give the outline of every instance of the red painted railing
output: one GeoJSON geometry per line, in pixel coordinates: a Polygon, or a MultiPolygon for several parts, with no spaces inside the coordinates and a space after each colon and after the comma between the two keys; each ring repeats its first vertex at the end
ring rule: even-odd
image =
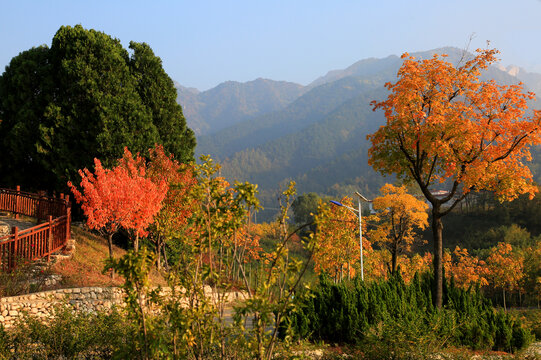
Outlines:
{"type": "Polygon", "coordinates": [[[38,194],[23,192],[17,186],[17,190],[5,189],[0,189],[0,210],[11,212],[15,214],[33,217],[45,222],[31,228],[20,230],[16,227],[12,228],[11,234],[0,237],[0,269],[5,272],[14,269],[18,263],[33,261],[46,257],[49,262],[50,255],[64,247],[69,239],[71,230],[71,209],[68,197],[53,198],[38,194]]]}

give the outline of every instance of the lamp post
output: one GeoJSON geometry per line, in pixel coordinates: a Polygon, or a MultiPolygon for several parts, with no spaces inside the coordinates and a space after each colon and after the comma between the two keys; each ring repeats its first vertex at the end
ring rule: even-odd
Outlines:
{"type": "Polygon", "coordinates": [[[363,253],[362,230],[362,214],[361,201],[372,202],[366,198],[358,192],[355,192],[355,194],[358,198],[358,210],[343,204],[337,201],[331,200],[330,202],[335,205],[343,207],[358,215],[359,221],[359,235],[360,251],[361,273],[361,280],[364,281],[364,268],[363,253]]]}

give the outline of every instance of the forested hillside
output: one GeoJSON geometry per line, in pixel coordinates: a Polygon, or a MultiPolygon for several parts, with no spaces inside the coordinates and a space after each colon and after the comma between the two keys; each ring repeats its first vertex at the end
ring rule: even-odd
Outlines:
{"type": "Polygon", "coordinates": [[[338,195],[340,186],[348,181],[358,185],[367,179],[360,174],[372,174],[371,185],[381,184],[381,177],[370,170],[367,164],[367,154],[368,144],[364,135],[375,131],[384,121],[382,114],[373,112],[367,104],[374,98],[380,98],[383,94],[383,89],[369,91],[350,100],[335,109],[320,120],[296,131],[264,143],[258,147],[245,149],[234,154],[223,162],[224,175],[229,178],[245,180],[259,184],[262,201],[272,203],[279,186],[291,177],[296,180],[302,192],[313,191],[323,193],[332,193],[338,195]],[[330,190],[334,184],[334,191],[330,190]]]}

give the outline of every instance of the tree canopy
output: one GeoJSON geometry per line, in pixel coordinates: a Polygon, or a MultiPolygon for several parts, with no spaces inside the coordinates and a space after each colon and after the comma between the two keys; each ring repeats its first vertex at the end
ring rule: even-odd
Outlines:
{"type": "MultiPolygon", "coordinates": [[[[135,158],[125,147],[123,157],[117,161],[117,165],[111,169],[105,169],[99,159],[94,159],[94,174],[86,168],[78,171],[81,178],[80,190],[70,181],[68,185],[87,218],[87,224],[89,228],[99,230],[108,236],[109,248],[109,255],[112,259],[112,237],[121,227],[137,236],[134,243],[135,252],[138,250],[138,236],[147,234],[146,229],[153,221],[155,216],[162,207],[162,203],[169,189],[169,182],[164,178],[147,176],[147,166],[143,158],[136,154],[135,158]]],[[[161,146],[153,150],[154,154],[161,151],[161,146]]]]}
{"type": "Polygon", "coordinates": [[[392,256],[390,267],[390,273],[395,274],[397,270],[398,254],[409,251],[416,238],[416,230],[423,230],[428,224],[427,204],[408,193],[404,185],[397,187],[391,184],[386,184],[380,190],[381,195],[373,200],[373,207],[377,212],[375,218],[377,226],[369,232],[369,237],[372,242],[376,242],[382,247],[388,249],[392,256]]]}
{"type": "Polygon", "coordinates": [[[293,216],[295,223],[300,224],[305,224],[310,223],[314,221],[314,216],[317,212],[319,203],[322,199],[318,194],[311,192],[309,193],[305,193],[297,197],[293,202],[291,206],[293,211],[293,216]]]}
{"type": "Polygon", "coordinates": [[[534,93],[523,93],[521,85],[501,86],[492,81],[480,81],[480,72],[496,61],[497,50],[478,50],[477,56],[461,65],[456,66],[444,60],[444,55],[425,60],[416,60],[407,54],[402,55],[405,59],[398,73],[398,82],[385,84],[390,93],[385,101],[373,103],[375,109],[383,109],[388,123],[367,138],[373,143],[369,153],[369,163],[377,170],[386,174],[393,173],[406,180],[416,182],[426,198],[432,205],[432,227],[434,238],[435,303],[440,308],[442,303],[442,217],[448,213],[472,191],[491,190],[503,200],[511,200],[522,194],[533,194],[538,190],[532,180],[532,174],[523,161],[531,160],[530,146],[541,143],[540,121],[541,113],[535,111],[531,117],[524,116],[527,106],[526,100],[533,98],[534,93]],[[446,186],[448,190],[437,195],[436,191],[446,186]]]}
{"type": "Polygon", "coordinates": [[[9,161],[0,163],[0,180],[7,185],[20,184],[28,188],[65,189],[66,181],[74,179],[78,169],[91,166],[94,158],[100,158],[106,166],[111,166],[117,158],[122,157],[124,147],[128,147],[131,151],[144,153],[156,143],[163,144],[165,150],[184,162],[192,160],[195,146],[194,133],[188,128],[180,106],[176,102],[176,91],[172,81],[162,68],[161,61],[146,43],[130,42],[131,55],[118,41],[105,33],[77,26],[62,26],[53,37],[51,47],[42,46],[25,51],[13,58],[0,79],[0,150],[9,161]]]}
{"type": "MultiPolygon", "coordinates": [[[[355,275],[355,268],[353,265],[360,259],[359,226],[359,218],[347,208],[353,205],[352,199],[348,197],[343,197],[339,202],[346,206],[335,206],[320,200],[317,212],[314,217],[317,228],[315,235],[316,243],[316,248],[314,252],[314,268],[317,273],[327,273],[337,281],[343,279],[346,275],[348,279],[355,275]]],[[[371,244],[363,237],[363,250],[370,250],[371,244]]],[[[363,222],[364,231],[366,231],[366,226],[363,222]]]]}

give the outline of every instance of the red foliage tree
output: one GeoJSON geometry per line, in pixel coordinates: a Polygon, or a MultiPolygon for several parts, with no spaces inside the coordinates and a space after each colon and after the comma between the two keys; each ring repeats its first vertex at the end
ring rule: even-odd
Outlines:
{"type": "Polygon", "coordinates": [[[94,174],[86,168],[78,171],[81,177],[80,190],[69,181],[68,185],[75,196],[76,201],[81,204],[82,209],[86,217],[89,228],[99,230],[108,236],[109,250],[109,256],[113,257],[112,238],[121,226],[135,235],[134,248],[138,251],[138,237],[146,234],[146,229],[160,209],[169,185],[163,179],[153,181],[146,176],[146,163],[138,154],[134,157],[125,147],[123,158],[118,161],[118,165],[112,169],[104,169],[99,159],[94,160],[95,165],[94,174]]]}

